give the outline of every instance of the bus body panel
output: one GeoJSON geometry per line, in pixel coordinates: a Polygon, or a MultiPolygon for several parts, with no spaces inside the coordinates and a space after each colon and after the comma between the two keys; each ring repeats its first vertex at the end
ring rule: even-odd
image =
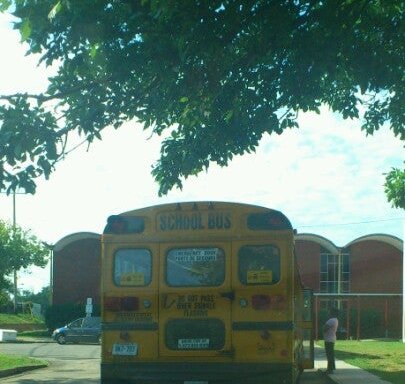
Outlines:
{"type": "MultiPolygon", "coordinates": [[[[289,336],[293,327],[292,306],[288,298],[291,294],[289,288],[291,281],[288,271],[290,262],[288,256],[291,250],[284,239],[276,239],[268,236],[260,241],[254,240],[233,242],[233,252],[234,260],[232,272],[233,286],[235,293],[235,298],[232,309],[235,357],[236,361],[264,361],[278,363],[286,363],[292,360],[291,353],[291,343],[289,336]],[[242,247],[253,247],[257,245],[274,247],[279,250],[280,260],[279,282],[269,285],[259,283],[247,286],[241,282],[240,275],[238,268],[237,257],[242,247]],[[254,300],[260,301],[255,306],[254,300]]],[[[263,279],[266,280],[266,274],[263,279]]]]}
{"type": "Polygon", "coordinates": [[[104,244],[104,253],[113,256],[107,260],[103,260],[102,279],[102,329],[103,333],[102,342],[102,358],[106,361],[122,361],[126,360],[135,361],[142,359],[155,359],[158,352],[158,334],[157,330],[159,305],[158,286],[158,278],[152,278],[150,284],[134,288],[128,285],[117,286],[113,275],[115,258],[121,250],[144,249],[149,250],[151,257],[151,276],[157,276],[159,271],[158,246],[150,243],[133,243],[127,241],[123,243],[112,242],[104,244]],[[123,355],[114,356],[113,348],[121,345],[136,346],[136,355],[127,356],[123,355]],[[129,308],[124,308],[118,311],[114,308],[108,309],[108,305],[112,306],[117,299],[127,300],[129,308]],[[136,311],[129,306],[137,305],[136,311]]]}

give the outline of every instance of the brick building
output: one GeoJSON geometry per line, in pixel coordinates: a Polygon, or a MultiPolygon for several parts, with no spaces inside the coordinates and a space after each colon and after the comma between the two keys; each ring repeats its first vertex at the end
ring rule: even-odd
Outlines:
{"type": "Polygon", "coordinates": [[[62,304],[69,303],[82,304],[86,303],[86,299],[91,297],[95,303],[99,304],[100,300],[100,245],[100,235],[95,233],[87,232],[81,232],[68,235],[59,240],[54,246],[52,261],[52,304],[62,304]]]}
{"type": "MultiPolygon", "coordinates": [[[[296,234],[296,253],[300,272],[304,285],[313,289],[315,294],[316,324],[316,331],[319,338],[319,328],[328,307],[335,306],[339,308],[341,313],[340,323],[345,331],[346,337],[361,338],[368,337],[399,337],[401,333],[402,316],[403,252],[403,240],[392,236],[381,234],[371,234],[354,240],[342,247],[338,247],[329,240],[317,234],[296,234]]],[[[53,260],[53,304],[74,303],[85,303],[87,297],[92,297],[95,305],[100,303],[100,235],[95,233],[82,232],[68,235],[57,242],[54,247],[53,260]]]]}
{"type": "MultiPolygon", "coordinates": [[[[355,239],[343,247],[338,247],[326,238],[312,234],[298,234],[296,238],[296,253],[300,271],[304,284],[314,290],[316,299],[315,301],[317,317],[325,313],[328,307],[333,306],[340,308],[341,318],[341,324],[345,331],[347,337],[357,338],[372,337],[399,337],[401,333],[402,316],[403,268],[403,241],[393,236],[381,234],[372,234],[355,239]]],[[[317,337],[320,333],[317,327],[317,337]]]]}

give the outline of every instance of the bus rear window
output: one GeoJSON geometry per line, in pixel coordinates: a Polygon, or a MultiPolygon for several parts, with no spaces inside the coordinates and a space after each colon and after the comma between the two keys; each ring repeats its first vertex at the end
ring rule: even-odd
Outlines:
{"type": "Polygon", "coordinates": [[[150,284],[152,272],[152,257],[150,251],[147,249],[120,249],[115,253],[114,264],[114,283],[118,286],[145,286],[150,284]]]}
{"type": "Polygon", "coordinates": [[[166,280],[168,285],[173,286],[219,286],[224,282],[225,274],[225,261],[224,252],[218,248],[179,248],[179,249],[170,249],[166,256],[166,280]]]}
{"type": "Polygon", "coordinates": [[[239,253],[239,278],[241,283],[247,285],[269,285],[277,283],[280,279],[280,253],[278,247],[271,245],[266,245],[254,246],[250,245],[241,247],[239,253]]]}

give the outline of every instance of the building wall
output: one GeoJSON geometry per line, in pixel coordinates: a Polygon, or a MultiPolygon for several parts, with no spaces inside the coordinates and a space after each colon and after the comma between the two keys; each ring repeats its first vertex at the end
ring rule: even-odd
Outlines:
{"type": "Polygon", "coordinates": [[[100,239],[86,238],[71,242],[59,250],[54,252],[53,259],[53,304],[78,303],[86,303],[86,299],[90,297],[93,298],[93,304],[100,304],[100,279],[101,273],[100,260],[100,239]]]}
{"type": "Polygon", "coordinates": [[[368,240],[353,244],[350,249],[351,285],[351,292],[362,293],[402,293],[402,252],[389,244],[378,241],[372,241],[368,240]]]}
{"type": "Polygon", "coordinates": [[[320,254],[321,248],[319,244],[315,242],[309,241],[305,241],[297,240],[295,246],[297,261],[300,273],[304,286],[311,288],[315,292],[319,292],[320,278],[319,272],[320,268],[320,254]]]}
{"type": "MultiPolygon", "coordinates": [[[[351,292],[358,293],[393,293],[397,294],[402,293],[402,252],[398,249],[389,244],[380,241],[366,240],[350,246],[351,288],[351,292]]],[[[363,311],[376,314],[381,324],[382,335],[393,336],[398,336],[401,334],[402,314],[402,298],[398,297],[360,297],[358,302],[353,302],[353,307],[360,306],[363,311]]]]}

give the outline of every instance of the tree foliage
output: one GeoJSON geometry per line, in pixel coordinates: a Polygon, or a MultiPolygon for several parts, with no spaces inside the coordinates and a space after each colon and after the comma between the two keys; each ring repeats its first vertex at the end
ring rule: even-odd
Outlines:
{"type": "Polygon", "coordinates": [[[46,246],[28,231],[24,231],[18,226],[13,226],[5,222],[0,220],[0,291],[9,289],[11,285],[10,280],[8,276],[15,270],[25,269],[33,265],[41,267],[46,267],[49,251],[46,246]]]}
{"type": "Polygon", "coordinates": [[[405,208],[405,169],[401,170],[397,168],[393,168],[386,177],[385,190],[388,199],[392,204],[392,206],[399,208],[405,208]]]}
{"type": "Polygon", "coordinates": [[[47,287],[42,287],[41,291],[37,293],[27,290],[23,290],[19,297],[23,302],[30,302],[40,304],[42,308],[46,308],[50,305],[51,301],[51,299],[52,291],[50,286],[45,286],[47,287]]]}
{"type": "MultiPolygon", "coordinates": [[[[14,190],[17,186],[34,193],[36,177],[49,177],[57,162],[65,156],[68,134],[77,131],[88,144],[101,137],[102,131],[107,125],[118,128],[126,121],[136,119],[155,134],[165,134],[160,156],[152,172],[160,187],[159,194],[165,194],[175,186],[182,188],[182,180],[208,168],[212,161],[224,167],[235,156],[254,151],[264,134],[280,134],[287,129],[297,127],[297,114],[301,111],[318,111],[325,104],[345,118],[362,118],[362,130],[371,135],[387,122],[395,135],[405,141],[404,10],[404,1],[362,0],[283,0],[210,1],[142,0],[35,0],[0,0],[4,11],[13,2],[12,13],[20,19],[15,25],[24,41],[29,44],[29,53],[39,53],[46,65],[59,64],[59,69],[44,93],[37,95],[22,94],[4,95],[0,98],[0,189],[14,190]]],[[[392,185],[388,182],[386,187],[395,194],[392,185]]]]}

